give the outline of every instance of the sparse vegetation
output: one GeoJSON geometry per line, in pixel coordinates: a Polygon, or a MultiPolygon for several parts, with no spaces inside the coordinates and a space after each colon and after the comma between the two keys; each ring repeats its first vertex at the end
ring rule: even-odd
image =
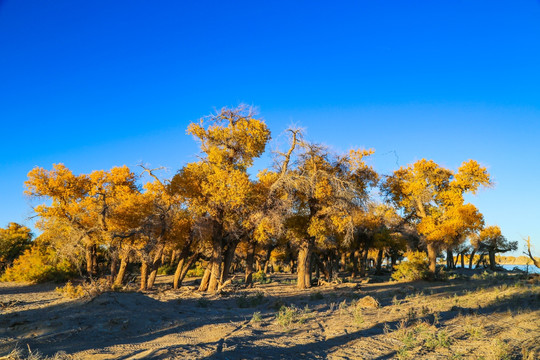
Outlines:
{"type": "Polygon", "coordinates": [[[303,309],[297,308],[294,304],[289,306],[282,306],[276,315],[276,322],[281,326],[286,329],[290,329],[295,323],[302,324],[304,323],[312,316],[311,311],[307,305],[303,309]]]}

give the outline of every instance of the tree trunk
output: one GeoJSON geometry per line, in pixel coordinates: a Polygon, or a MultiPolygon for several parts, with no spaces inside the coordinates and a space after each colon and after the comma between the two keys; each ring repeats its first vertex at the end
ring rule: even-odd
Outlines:
{"type": "Polygon", "coordinates": [[[171,256],[170,261],[169,263],[171,267],[172,267],[175,261],[178,254],[177,250],[174,250],[171,252],[171,256]]]}
{"type": "Polygon", "coordinates": [[[275,247],[276,246],[270,245],[268,245],[266,249],[265,260],[264,259],[263,272],[266,274],[268,274],[269,265],[271,256],[271,253],[275,247]]]}
{"type": "Polygon", "coordinates": [[[186,262],[186,259],[187,255],[181,258],[174,275],[173,282],[173,287],[174,289],[178,289],[181,285],[189,269],[193,263],[198,257],[199,255],[198,253],[194,253],[186,262]]]}
{"type": "Polygon", "coordinates": [[[368,256],[368,249],[366,248],[362,250],[360,265],[360,275],[361,277],[365,277],[366,275],[367,266],[368,256]]]}
{"type": "Polygon", "coordinates": [[[223,261],[223,249],[222,238],[218,237],[213,239],[213,249],[212,256],[210,264],[211,264],[211,272],[207,291],[212,292],[217,292],[220,282],[221,273],[221,269],[223,261]]]}
{"type": "Polygon", "coordinates": [[[340,259],[337,253],[332,252],[331,255],[332,273],[331,278],[333,279],[337,279],[339,276],[340,259]]]}
{"type": "Polygon", "coordinates": [[[390,270],[393,271],[397,261],[397,256],[396,254],[392,254],[390,257],[390,263],[391,265],[390,270]]]}
{"type": "Polygon", "coordinates": [[[234,259],[235,253],[238,243],[238,241],[233,241],[229,243],[229,244],[226,251],[225,252],[223,265],[222,270],[220,276],[220,283],[223,284],[229,277],[230,270],[234,259]]]}
{"type": "Polygon", "coordinates": [[[297,288],[302,289],[311,288],[311,269],[310,267],[313,242],[311,239],[305,239],[300,245],[297,264],[298,268],[297,275],[297,288]]]}
{"type": "Polygon", "coordinates": [[[181,285],[189,270],[189,269],[198,258],[199,258],[200,254],[198,253],[194,253],[188,260],[181,272],[179,280],[179,286],[181,285]]]}
{"type": "Polygon", "coordinates": [[[256,245],[255,242],[251,241],[248,243],[248,247],[246,257],[245,279],[245,284],[248,285],[252,285],[252,281],[253,267],[255,252],[256,245]]]}
{"type": "Polygon", "coordinates": [[[86,250],[86,258],[87,272],[89,276],[93,277],[98,275],[97,253],[97,246],[95,245],[87,245],[86,250]]]}
{"type": "Polygon", "coordinates": [[[350,253],[350,260],[352,264],[352,277],[354,278],[358,276],[358,251],[355,251],[350,253]]]}
{"type": "Polygon", "coordinates": [[[490,249],[488,252],[489,256],[490,269],[494,271],[496,270],[496,266],[495,251],[490,249]]]}
{"type": "Polygon", "coordinates": [[[476,253],[476,249],[473,249],[470,255],[469,260],[469,269],[472,269],[472,266],[474,261],[474,257],[476,253]]]}
{"type": "Polygon", "coordinates": [[[381,274],[382,262],[384,251],[383,249],[379,249],[377,255],[376,270],[376,274],[381,274]]]}
{"type": "Polygon", "coordinates": [[[451,249],[447,249],[447,269],[453,269],[454,267],[454,262],[453,253],[451,249]]]}
{"type": "Polygon", "coordinates": [[[256,256],[255,263],[255,267],[258,273],[259,272],[262,270],[259,259],[256,256]]]}
{"type": "Polygon", "coordinates": [[[477,269],[480,265],[481,263],[484,259],[485,254],[481,254],[476,264],[475,269],[477,269]]]}
{"type": "Polygon", "coordinates": [[[113,283],[115,282],[115,279],[117,275],[118,263],[118,256],[117,249],[115,246],[111,246],[109,250],[110,264],[110,282],[113,283]]]}
{"type": "Polygon", "coordinates": [[[184,266],[185,261],[187,256],[182,257],[182,255],[177,266],[175,272],[173,279],[173,289],[178,289],[180,285],[179,283],[180,277],[181,274],[184,266]]]}
{"type": "Polygon", "coordinates": [[[143,291],[147,290],[148,270],[149,267],[147,262],[143,260],[141,264],[141,275],[140,286],[140,290],[143,291]]]}
{"type": "Polygon", "coordinates": [[[432,241],[427,243],[427,248],[429,263],[429,268],[430,276],[433,280],[435,278],[436,270],[437,250],[435,244],[434,245],[432,241]]]}
{"type": "Polygon", "coordinates": [[[125,276],[125,272],[128,264],[127,257],[127,256],[121,258],[119,270],[116,277],[114,284],[115,285],[121,286],[123,284],[123,280],[125,276]]]}
{"type": "Polygon", "coordinates": [[[212,268],[212,262],[209,262],[206,268],[203,276],[201,280],[201,283],[198,290],[201,291],[207,291],[211,274],[212,268]]]}
{"type": "Polygon", "coordinates": [[[164,244],[158,246],[158,248],[154,257],[153,261],[151,265],[151,271],[148,280],[147,289],[152,289],[153,286],[157,275],[158,270],[162,263],[163,259],[164,244]]]}

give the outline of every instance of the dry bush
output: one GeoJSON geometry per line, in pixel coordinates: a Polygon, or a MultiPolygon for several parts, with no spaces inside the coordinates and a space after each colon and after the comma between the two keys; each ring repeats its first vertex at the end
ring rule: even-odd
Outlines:
{"type": "Polygon", "coordinates": [[[105,279],[99,279],[88,283],[80,284],[74,287],[71,282],[67,282],[64,287],[57,287],[56,291],[64,296],[64,297],[72,299],[83,298],[93,298],[107,291],[111,291],[110,283],[105,279]]]}
{"type": "Polygon", "coordinates": [[[371,296],[366,296],[360,299],[356,302],[356,306],[362,308],[378,308],[380,305],[378,301],[374,298],[371,296]]]}
{"type": "Polygon", "coordinates": [[[0,357],[0,359],[11,360],[71,360],[75,358],[69,355],[62,351],[57,353],[51,357],[42,355],[39,351],[33,350],[28,346],[28,350],[23,350],[19,347],[15,347],[9,354],[3,357],[0,357]]]}

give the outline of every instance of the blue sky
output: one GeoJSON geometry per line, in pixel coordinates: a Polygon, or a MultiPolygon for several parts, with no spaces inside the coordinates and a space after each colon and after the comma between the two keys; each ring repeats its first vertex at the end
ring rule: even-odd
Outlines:
{"type": "MultiPolygon", "coordinates": [[[[0,120],[2,127],[0,146],[0,227],[12,221],[30,224],[31,204],[22,194],[27,172],[35,166],[49,167],[61,161],[77,173],[141,163],[168,167],[170,176],[197,153],[196,143],[184,133],[188,124],[216,108],[244,103],[257,106],[279,143],[280,133],[292,123],[305,127],[309,138],[343,151],[356,146],[376,149],[372,164],[383,174],[422,158],[428,158],[453,169],[470,157],[487,166],[497,185],[469,199],[485,214],[487,224],[500,224],[504,234],[513,241],[529,234],[540,251],[540,149],[540,1],[341,1],[247,2],[113,1],[54,1],[0,0],[0,120]]],[[[256,164],[263,168],[270,160],[266,156],[256,164]]]]}

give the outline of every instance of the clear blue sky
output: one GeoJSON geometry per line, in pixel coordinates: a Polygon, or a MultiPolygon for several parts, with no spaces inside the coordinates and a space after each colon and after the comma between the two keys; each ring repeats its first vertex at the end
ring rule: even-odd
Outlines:
{"type": "MultiPolygon", "coordinates": [[[[197,144],[184,132],[189,122],[209,113],[216,107],[233,106],[241,102],[258,106],[275,138],[292,123],[307,127],[308,137],[342,151],[356,146],[376,149],[372,164],[383,173],[425,157],[452,168],[472,157],[488,167],[497,185],[470,199],[485,215],[487,224],[500,224],[504,234],[513,241],[530,234],[540,251],[540,2],[536,0],[496,1],[214,1],[56,1],[0,0],[0,120],[2,127],[0,146],[0,227],[11,221],[31,224],[27,217],[32,214],[30,204],[22,194],[27,172],[35,166],[49,167],[61,161],[78,173],[125,164],[133,166],[141,162],[170,168],[169,176],[197,154],[197,144]]],[[[263,167],[269,158],[263,158],[256,166],[263,167]]]]}

